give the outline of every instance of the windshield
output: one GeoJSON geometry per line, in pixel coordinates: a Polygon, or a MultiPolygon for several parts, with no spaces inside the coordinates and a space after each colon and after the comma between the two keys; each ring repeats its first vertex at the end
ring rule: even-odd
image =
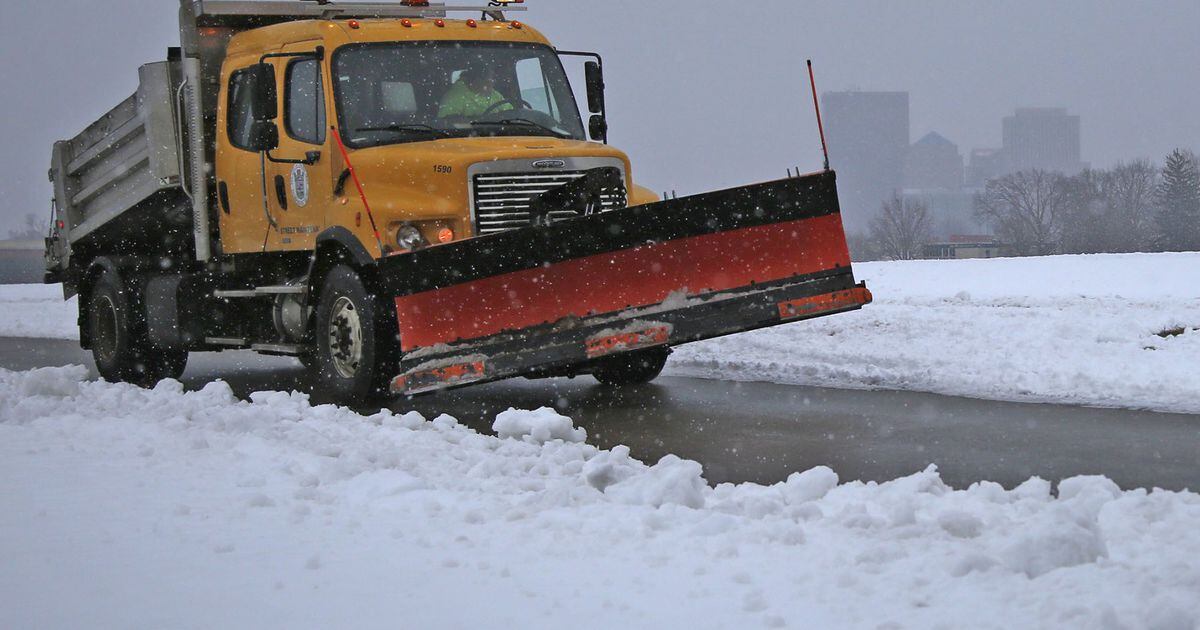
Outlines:
{"type": "Polygon", "coordinates": [[[342,134],[347,144],[356,148],[451,137],[486,136],[544,136],[586,140],[581,119],[560,60],[551,48],[541,45],[481,42],[423,42],[355,45],[341,49],[334,57],[334,72],[342,134]]]}

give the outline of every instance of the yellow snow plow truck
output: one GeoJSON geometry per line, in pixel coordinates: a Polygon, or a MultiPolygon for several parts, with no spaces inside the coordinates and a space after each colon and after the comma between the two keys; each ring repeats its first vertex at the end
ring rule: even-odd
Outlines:
{"type": "Polygon", "coordinates": [[[871,297],[854,279],[840,217],[833,171],[664,201],[636,183],[628,155],[608,145],[601,56],[557,49],[533,27],[513,19],[519,0],[469,8],[414,1],[378,2],[182,0],[180,48],[171,48],[165,61],[142,66],[138,91],[74,138],[54,144],[52,167],[56,215],[47,244],[47,283],[63,283],[66,298],[78,294],[81,341],[106,379],[147,385],[182,373],[189,353],[238,349],[296,357],[310,369],[322,397],[347,403],[386,393],[407,395],[511,377],[591,374],[606,384],[642,383],[658,376],[673,345],[859,308],[871,297]],[[583,64],[589,117],[585,126],[563,62],[583,64]]]}

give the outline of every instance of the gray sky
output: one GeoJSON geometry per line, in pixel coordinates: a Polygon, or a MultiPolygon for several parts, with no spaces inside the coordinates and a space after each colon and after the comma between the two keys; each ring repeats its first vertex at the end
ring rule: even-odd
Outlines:
{"type": "MultiPolygon", "coordinates": [[[[974,147],[1000,145],[1000,119],[1018,106],[1063,106],[1083,117],[1083,158],[1098,167],[1141,156],[1158,160],[1176,145],[1200,150],[1200,1],[1005,0],[1000,2],[941,0],[807,2],[778,0],[680,3],[639,0],[528,0],[524,20],[542,29],[561,48],[598,50],[606,56],[613,144],[631,153],[638,181],[657,190],[701,191],[778,177],[788,167],[819,168],[819,149],[802,62],[814,58],[820,89],[906,90],[911,93],[913,140],[934,129],[958,144],[964,154],[974,147]]],[[[135,90],[137,65],[164,58],[167,46],[176,45],[176,0],[46,0],[7,3],[0,27],[0,76],[5,114],[0,124],[6,148],[0,155],[6,176],[0,186],[0,237],[27,212],[47,213],[51,190],[46,178],[52,141],[72,135],[135,90]]]]}

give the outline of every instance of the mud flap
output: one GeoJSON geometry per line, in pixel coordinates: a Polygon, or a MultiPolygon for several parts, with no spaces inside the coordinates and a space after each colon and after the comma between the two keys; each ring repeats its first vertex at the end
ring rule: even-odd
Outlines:
{"type": "Polygon", "coordinates": [[[395,298],[404,359],[392,389],[397,393],[411,394],[584,364],[601,357],[658,346],[670,346],[860,308],[872,298],[864,286],[855,283],[838,208],[835,174],[830,172],[672,200],[467,240],[390,258],[380,264],[386,288],[395,298]]]}

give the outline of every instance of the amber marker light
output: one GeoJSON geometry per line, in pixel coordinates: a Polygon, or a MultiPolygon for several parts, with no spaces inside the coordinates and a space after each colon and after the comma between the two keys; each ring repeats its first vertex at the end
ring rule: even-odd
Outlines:
{"type": "Polygon", "coordinates": [[[455,236],[454,231],[450,228],[442,228],[438,233],[438,239],[440,243],[448,243],[454,240],[455,236]]]}
{"type": "Polygon", "coordinates": [[[409,19],[404,19],[400,22],[403,27],[410,28],[413,26],[413,22],[409,19]]]}
{"type": "Polygon", "coordinates": [[[518,30],[523,28],[523,24],[521,22],[513,20],[511,23],[512,28],[517,29],[519,29],[518,30]]]}
{"type": "Polygon", "coordinates": [[[473,19],[468,19],[466,23],[468,27],[472,28],[476,28],[478,25],[477,21],[473,19]]]}
{"type": "Polygon", "coordinates": [[[362,26],[358,20],[349,20],[348,23],[349,28],[354,29],[358,29],[362,26]]]}
{"type": "Polygon", "coordinates": [[[446,22],[442,19],[437,19],[434,24],[438,27],[443,28],[446,26],[446,22]]]}

